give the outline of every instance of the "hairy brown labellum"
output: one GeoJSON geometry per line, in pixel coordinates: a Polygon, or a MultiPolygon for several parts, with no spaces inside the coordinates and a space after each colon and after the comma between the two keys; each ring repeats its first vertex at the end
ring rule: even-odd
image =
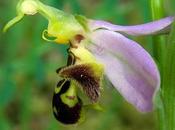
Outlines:
{"type": "Polygon", "coordinates": [[[59,72],[58,72],[61,77],[73,79],[81,86],[86,94],[90,99],[93,102],[97,102],[100,94],[100,77],[96,76],[93,70],[92,71],[92,66],[89,64],[81,64],[79,65],[75,65],[67,67],[64,68],[59,70],[59,72]]]}

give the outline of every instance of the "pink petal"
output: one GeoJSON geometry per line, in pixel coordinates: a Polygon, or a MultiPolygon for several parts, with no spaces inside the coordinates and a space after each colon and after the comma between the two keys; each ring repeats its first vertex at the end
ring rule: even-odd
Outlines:
{"type": "Polygon", "coordinates": [[[92,44],[87,44],[86,47],[93,53],[97,60],[104,64],[105,68],[105,72],[110,81],[126,100],[135,106],[138,110],[143,112],[147,112],[152,110],[153,106],[152,100],[157,89],[159,88],[160,84],[160,79],[159,72],[155,63],[151,57],[140,45],[133,41],[125,37],[119,33],[114,32],[107,30],[98,30],[94,32],[93,32],[91,36],[91,40],[92,44]]]}
{"type": "Polygon", "coordinates": [[[131,26],[125,26],[115,25],[108,22],[103,21],[89,20],[89,26],[92,31],[95,30],[102,28],[113,31],[135,36],[144,35],[149,35],[154,34],[165,33],[169,31],[170,29],[170,27],[173,21],[174,21],[174,17],[168,17],[164,18],[160,20],[155,21],[144,24],[137,25],[131,26]]]}

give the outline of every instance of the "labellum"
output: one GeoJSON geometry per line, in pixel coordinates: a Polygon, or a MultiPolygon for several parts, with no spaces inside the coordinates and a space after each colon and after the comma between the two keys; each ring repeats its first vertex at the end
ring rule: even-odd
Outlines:
{"type": "MultiPolygon", "coordinates": [[[[54,115],[57,120],[64,124],[75,124],[79,122],[81,118],[82,108],[83,104],[81,100],[77,95],[75,85],[71,80],[61,79],[63,80],[60,80],[55,88],[55,92],[54,93],[52,102],[53,112],[54,115]]],[[[68,57],[67,64],[67,66],[74,64],[74,56],[70,53],[68,57]]],[[[57,71],[61,70],[61,68],[60,67],[57,71]]]]}
{"type": "MultiPolygon", "coordinates": [[[[83,113],[82,115],[83,107],[83,103],[81,99],[77,96],[77,92],[76,91],[78,85],[85,93],[89,98],[92,103],[96,103],[98,101],[100,94],[100,84],[101,76],[94,72],[94,69],[98,67],[98,63],[89,63],[83,62],[81,65],[79,60],[78,64],[77,65],[76,58],[80,60],[82,59],[80,58],[76,57],[74,53],[68,51],[69,53],[67,61],[67,66],[59,68],[56,71],[63,79],[59,81],[55,89],[55,90],[52,103],[53,105],[53,113],[56,119],[62,123],[65,124],[75,124],[79,123],[84,120],[83,119],[83,113]]],[[[96,109],[97,105],[92,105],[95,109],[96,109]]],[[[88,105],[88,106],[92,106],[90,105],[88,105]]]]}

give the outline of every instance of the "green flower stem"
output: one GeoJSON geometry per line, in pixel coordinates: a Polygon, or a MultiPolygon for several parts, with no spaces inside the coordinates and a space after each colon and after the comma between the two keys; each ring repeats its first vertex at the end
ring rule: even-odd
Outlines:
{"type": "Polygon", "coordinates": [[[163,83],[162,81],[163,89],[163,99],[165,106],[165,116],[167,125],[167,129],[165,130],[175,130],[175,21],[173,24],[172,30],[169,37],[166,49],[165,62],[166,63],[163,70],[163,83]]]}
{"type": "MultiPolygon", "coordinates": [[[[172,30],[168,39],[168,43],[166,45],[164,36],[155,36],[153,39],[154,44],[153,45],[154,55],[158,62],[159,62],[161,75],[162,79],[160,95],[160,99],[162,102],[162,107],[161,105],[158,109],[158,116],[159,126],[160,130],[175,130],[175,99],[174,101],[175,95],[175,49],[175,24],[174,22],[172,30]]],[[[151,7],[153,21],[161,18],[164,16],[164,10],[163,5],[164,1],[162,0],[151,0],[151,7]]]]}
{"type": "MultiPolygon", "coordinates": [[[[166,47],[165,41],[165,37],[163,36],[155,36],[152,38],[153,42],[153,54],[155,58],[158,62],[159,68],[160,68],[161,78],[163,74],[164,58],[165,58],[164,51],[166,47]]],[[[158,96],[157,94],[157,97],[159,101],[158,104],[159,102],[157,109],[158,120],[159,130],[167,130],[166,127],[165,111],[164,108],[165,110],[164,102],[162,102],[163,100],[164,95],[163,94],[164,89],[162,84],[161,83],[161,88],[162,92],[161,90],[158,96]]],[[[164,0],[151,0],[150,4],[151,6],[152,21],[153,20],[157,20],[163,17],[164,17],[164,9],[163,4],[164,6],[164,0]]]]}
{"type": "MultiPolygon", "coordinates": [[[[154,36],[153,39],[153,52],[154,56],[158,62],[159,64],[160,69],[162,70],[163,64],[164,53],[163,51],[166,45],[165,44],[165,40],[164,36],[154,36]]],[[[151,0],[151,8],[152,20],[156,20],[160,19],[164,17],[164,0],[151,0]]]]}

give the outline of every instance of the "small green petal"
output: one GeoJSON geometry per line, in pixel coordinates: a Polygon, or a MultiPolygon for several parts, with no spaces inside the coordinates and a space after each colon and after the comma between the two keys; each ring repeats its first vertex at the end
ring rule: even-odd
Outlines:
{"type": "Polygon", "coordinates": [[[48,31],[46,30],[44,30],[42,34],[42,38],[46,41],[50,42],[54,42],[57,38],[55,37],[49,36],[48,31]]]}

